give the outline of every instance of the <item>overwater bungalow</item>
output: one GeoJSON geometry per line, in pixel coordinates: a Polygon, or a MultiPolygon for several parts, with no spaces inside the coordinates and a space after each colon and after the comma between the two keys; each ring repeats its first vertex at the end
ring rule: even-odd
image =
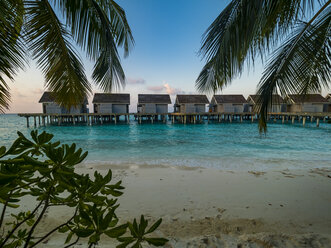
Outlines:
{"type": "MultiPolygon", "coordinates": [[[[269,109],[268,111],[271,112],[275,113],[286,112],[286,105],[283,99],[280,95],[276,95],[275,93],[272,98],[272,105],[269,109]]],[[[259,95],[249,95],[247,99],[248,104],[248,108],[247,111],[249,112],[253,112],[254,110],[254,109],[258,103],[258,101],[259,95]]]]}
{"type": "Polygon", "coordinates": [[[75,107],[71,107],[70,110],[67,109],[61,106],[55,102],[55,98],[53,93],[51,92],[44,92],[41,98],[40,97],[39,103],[42,103],[42,108],[43,114],[73,114],[88,113],[88,101],[86,97],[84,100],[79,106],[75,107]]]}
{"type": "Polygon", "coordinates": [[[174,107],[174,112],[177,113],[205,113],[206,111],[206,104],[209,104],[209,101],[206,95],[177,95],[176,97],[176,101],[174,107]]]}
{"type": "Polygon", "coordinates": [[[287,103],[287,112],[308,112],[312,113],[323,112],[324,107],[328,102],[324,97],[319,94],[314,94],[302,95],[295,94],[291,95],[288,95],[285,99],[287,103]]]}
{"type": "Polygon", "coordinates": [[[325,98],[328,102],[328,104],[325,104],[324,109],[325,111],[323,112],[331,112],[331,93],[330,93],[328,94],[327,94],[325,98]]]}
{"type": "Polygon", "coordinates": [[[244,111],[244,106],[247,102],[243,95],[214,95],[212,98],[211,103],[209,109],[210,112],[221,113],[226,113],[224,112],[231,113],[243,113],[244,111]]]}
{"type": "Polygon", "coordinates": [[[172,104],[171,103],[170,95],[166,94],[139,94],[138,97],[137,112],[140,113],[157,114],[161,114],[168,113],[168,104],[172,104]]]}
{"type": "Polygon", "coordinates": [[[129,113],[130,98],[130,94],[108,93],[96,93],[95,92],[94,97],[92,102],[94,106],[94,113],[100,113],[104,114],[109,113],[113,113],[115,114],[120,113],[124,114],[125,113],[129,113]]]}

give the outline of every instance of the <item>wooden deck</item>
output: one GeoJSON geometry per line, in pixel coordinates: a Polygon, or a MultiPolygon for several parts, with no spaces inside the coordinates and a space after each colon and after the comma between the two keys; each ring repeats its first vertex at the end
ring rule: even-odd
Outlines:
{"type": "MultiPolygon", "coordinates": [[[[25,117],[27,122],[27,127],[30,127],[29,119],[32,118],[34,127],[40,126],[53,125],[72,124],[70,125],[83,124],[92,125],[97,124],[112,123],[117,124],[118,122],[125,123],[129,123],[133,119],[139,123],[148,122],[152,123],[157,122],[161,122],[165,123],[169,121],[172,123],[201,123],[206,120],[216,122],[239,122],[248,121],[253,122],[258,120],[258,115],[255,113],[246,112],[242,113],[233,113],[229,112],[225,113],[219,113],[208,112],[204,113],[165,113],[161,114],[149,113],[118,113],[116,114],[112,113],[102,114],[98,113],[66,114],[53,114],[31,113],[27,113],[17,114],[21,117],[25,117]]],[[[282,123],[289,122],[294,123],[299,122],[305,125],[307,121],[315,122],[318,128],[320,121],[331,120],[331,112],[315,113],[297,113],[281,112],[279,113],[268,113],[268,120],[276,122],[280,119],[282,123]]]]}

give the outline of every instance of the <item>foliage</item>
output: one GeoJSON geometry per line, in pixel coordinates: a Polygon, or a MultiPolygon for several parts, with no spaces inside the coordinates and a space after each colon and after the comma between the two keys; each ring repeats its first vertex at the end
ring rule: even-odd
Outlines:
{"type": "Polygon", "coordinates": [[[156,246],[162,246],[168,241],[163,238],[152,238],[148,235],[156,230],[163,220],[159,220],[146,230],[148,223],[142,215],[139,224],[135,221],[121,224],[115,212],[118,207],[117,198],[123,194],[123,187],[120,182],[112,184],[112,173],[110,169],[105,176],[96,171],[92,179],[88,174],[82,175],[75,172],[75,165],[83,161],[88,154],[81,149],[77,149],[75,144],[69,145],[60,145],[60,142],[52,142],[53,135],[45,132],[38,135],[37,131],[31,131],[32,140],[27,139],[22,133],[18,132],[18,138],[8,150],[4,147],[0,147],[0,205],[2,209],[0,221],[0,247],[35,247],[48,239],[53,233],[58,232],[68,234],[65,241],[66,247],[74,246],[81,238],[88,239],[89,248],[97,245],[102,235],[117,239],[119,243],[118,247],[126,247],[130,245],[134,247],[141,247],[144,242],[156,246]],[[72,211],[72,216],[56,227],[45,232],[44,236],[36,235],[36,230],[47,211],[60,206],[72,211]],[[26,210],[20,203],[23,197],[35,199],[36,205],[32,210],[26,210]],[[4,217],[9,208],[14,208],[18,210],[12,212],[10,220],[4,217]]]}
{"type": "Polygon", "coordinates": [[[206,92],[215,92],[224,88],[236,77],[241,74],[246,61],[248,65],[253,64],[255,59],[258,55],[264,60],[267,54],[281,43],[280,47],[273,52],[271,58],[268,62],[259,85],[257,93],[262,96],[259,98],[256,111],[260,114],[260,131],[266,131],[266,114],[272,103],[272,95],[280,93],[284,97],[288,94],[304,94],[320,91],[322,87],[330,88],[331,70],[331,6],[331,0],[277,0],[232,0],[209,27],[204,35],[200,52],[207,61],[196,82],[197,89],[206,92]],[[314,6],[317,2],[321,8],[314,14],[314,6]]]}
{"type": "Polygon", "coordinates": [[[134,43],[133,37],[123,9],[113,0],[0,0],[0,113],[9,108],[10,94],[7,80],[13,80],[18,70],[24,68],[26,60],[31,53],[44,74],[46,81],[45,86],[54,93],[55,100],[61,105],[67,108],[79,105],[87,95],[91,93],[92,87],[85,74],[82,62],[72,44],[74,42],[85,51],[89,59],[95,62],[92,78],[101,89],[109,92],[118,87],[125,86],[125,75],[120,60],[117,48],[123,46],[125,58],[128,55],[134,43]]]}

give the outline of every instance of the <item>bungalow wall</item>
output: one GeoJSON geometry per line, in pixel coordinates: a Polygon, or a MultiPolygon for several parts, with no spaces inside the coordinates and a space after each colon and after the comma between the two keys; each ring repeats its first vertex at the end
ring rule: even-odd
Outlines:
{"type": "Polygon", "coordinates": [[[179,112],[182,113],[205,113],[206,111],[206,105],[204,104],[181,104],[179,107],[179,112]]]}
{"type": "Polygon", "coordinates": [[[206,105],[204,104],[195,104],[195,111],[193,112],[200,113],[205,113],[206,111],[206,105]]]}
{"type": "Polygon", "coordinates": [[[58,104],[54,103],[43,103],[43,112],[47,114],[62,114],[62,109],[58,104]]]}
{"type": "MultiPolygon", "coordinates": [[[[276,113],[285,112],[286,112],[286,105],[282,104],[275,104],[270,107],[269,106],[268,112],[276,113]]],[[[255,105],[253,104],[247,104],[246,106],[245,104],[244,110],[245,108],[244,112],[253,112],[254,110],[255,105]]]]}
{"type": "Polygon", "coordinates": [[[69,111],[65,108],[62,107],[55,103],[44,103],[42,104],[43,108],[43,113],[48,114],[74,114],[87,113],[87,107],[84,105],[82,105],[78,107],[71,107],[69,111]]]}
{"type": "Polygon", "coordinates": [[[112,113],[128,113],[128,104],[112,104],[112,113]]]}
{"type": "Polygon", "coordinates": [[[99,113],[103,114],[108,113],[112,113],[112,104],[110,103],[103,103],[101,104],[94,104],[94,113],[99,113]]]}
{"type": "Polygon", "coordinates": [[[138,106],[138,111],[139,109],[140,113],[147,113],[151,114],[156,113],[162,114],[160,113],[168,113],[168,104],[163,104],[147,103],[145,104],[139,104],[141,107],[138,106]]]}
{"type": "Polygon", "coordinates": [[[235,104],[229,103],[226,103],[222,104],[218,104],[217,107],[217,111],[215,112],[222,113],[226,112],[231,113],[242,113],[244,111],[244,107],[243,104],[235,104]]]}
{"type": "Polygon", "coordinates": [[[156,104],[156,113],[168,113],[168,104],[156,104]]]}
{"type": "Polygon", "coordinates": [[[313,103],[305,103],[301,104],[294,104],[288,105],[288,112],[310,112],[314,113],[319,112],[323,112],[323,104],[313,103]]]}

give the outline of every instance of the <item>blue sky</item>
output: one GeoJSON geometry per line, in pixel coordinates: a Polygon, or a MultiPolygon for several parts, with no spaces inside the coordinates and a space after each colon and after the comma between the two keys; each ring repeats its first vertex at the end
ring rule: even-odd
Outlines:
{"type": "MultiPolygon", "coordinates": [[[[229,2],[229,0],[120,0],[116,1],[124,8],[135,39],[135,45],[129,57],[121,61],[126,74],[128,83],[120,92],[126,92],[131,94],[131,112],[136,110],[137,93],[169,93],[174,100],[176,93],[196,93],[195,86],[195,81],[204,64],[203,60],[197,55],[201,44],[202,34],[229,2]]],[[[12,91],[12,102],[10,112],[14,113],[21,112],[41,112],[41,106],[38,101],[44,89],[44,77],[31,60],[29,67],[18,75],[14,83],[10,83],[12,91]]],[[[222,91],[223,94],[242,94],[246,97],[251,94],[255,93],[257,84],[261,75],[262,69],[261,63],[258,61],[254,69],[245,69],[241,76],[233,81],[231,85],[222,91]]],[[[85,59],[85,55],[81,53],[87,74],[90,79],[93,63],[85,59]]],[[[101,92],[98,88],[94,87],[94,92],[101,92]]],[[[90,103],[90,112],[93,107],[90,103]]]]}

